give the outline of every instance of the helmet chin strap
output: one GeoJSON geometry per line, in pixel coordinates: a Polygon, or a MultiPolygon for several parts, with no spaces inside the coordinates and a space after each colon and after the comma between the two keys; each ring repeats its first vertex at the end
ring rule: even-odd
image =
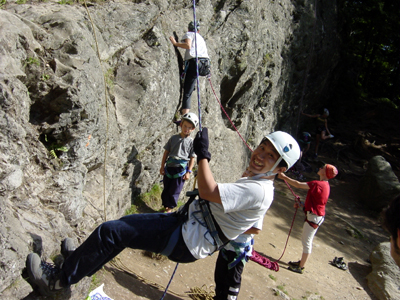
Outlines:
{"type": "Polygon", "coordinates": [[[282,160],[283,159],[282,156],[280,156],[274,165],[271,169],[271,170],[265,173],[255,175],[250,178],[257,179],[265,176],[269,177],[270,176],[276,175],[278,173],[273,173],[273,169],[274,171],[275,169],[279,164],[282,160]]]}

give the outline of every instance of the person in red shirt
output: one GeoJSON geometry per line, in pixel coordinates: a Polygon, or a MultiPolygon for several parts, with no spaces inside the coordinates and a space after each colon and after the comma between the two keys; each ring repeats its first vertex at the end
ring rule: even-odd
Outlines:
{"type": "Polygon", "coordinates": [[[319,227],[324,220],[325,213],[325,209],[330,193],[330,187],[328,180],[333,178],[338,174],[338,170],[334,165],[326,164],[319,169],[317,173],[321,179],[308,182],[300,182],[292,179],[281,173],[277,177],[285,181],[290,185],[297,188],[308,189],[307,197],[304,204],[295,203],[295,209],[302,205],[306,216],[305,222],[304,222],[302,235],[303,253],[300,261],[294,262],[289,262],[289,270],[302,274],[304,271],[305,264],[312,250],[312,241],[319,227]]]}

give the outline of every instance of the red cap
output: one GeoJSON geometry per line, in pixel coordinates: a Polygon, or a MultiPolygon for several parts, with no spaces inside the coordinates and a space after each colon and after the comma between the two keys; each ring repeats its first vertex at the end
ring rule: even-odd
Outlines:
{"type": "Polygon", "coordinates": [[[326,175],[328,179],[331,179],[335,177],[338,173],[338,171],[336,167],[332,165],[328,164],[326,164],[326,175]]]}

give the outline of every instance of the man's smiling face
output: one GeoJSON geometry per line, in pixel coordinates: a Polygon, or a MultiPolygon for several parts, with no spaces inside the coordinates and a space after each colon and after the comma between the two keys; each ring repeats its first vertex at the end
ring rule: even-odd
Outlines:
{"type": "Polygon", "coordinates": [[[255,174],[259,174],[266,173],[272,168],[280,156],[276,149],[268,139],[265,139],[253,152],[251,156],[249,166],[249,170],[255,174]]]}

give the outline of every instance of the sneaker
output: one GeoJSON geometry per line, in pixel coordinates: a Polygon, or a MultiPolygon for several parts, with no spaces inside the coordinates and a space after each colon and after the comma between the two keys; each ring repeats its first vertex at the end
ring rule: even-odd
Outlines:
{"type": "Polygon", "coordinates": [[[39,287],[40,291],[43,295],[52,295],[52,292],[58,291],[64,289],[60,284],[60,279],[59,277],[61,269],[53,264],[42,261],[38,254],[34,253],[30,253],[27,258],[26,265],[29,276],[33,283],[39,287]]]}
{"type": "Polygon", "coordinates": [[[61,253],[65,260],[66,259],[76,250],[75,244],[72,238],[66,238],[62,241],[61,246],[61,253]]]}
{"type": "Polygon", "coordinates": [[[304,267],[296,266],[289,265],[288,269],[294,272],[298,273],[303,274],[304,270],[304,267]]]}
{"type": "Polygon", "coordinates": [[[299,266],[300,264],[300,260],[296,262],[289,261],[288,265],[289,264],[291,266],[299,266]]]}

